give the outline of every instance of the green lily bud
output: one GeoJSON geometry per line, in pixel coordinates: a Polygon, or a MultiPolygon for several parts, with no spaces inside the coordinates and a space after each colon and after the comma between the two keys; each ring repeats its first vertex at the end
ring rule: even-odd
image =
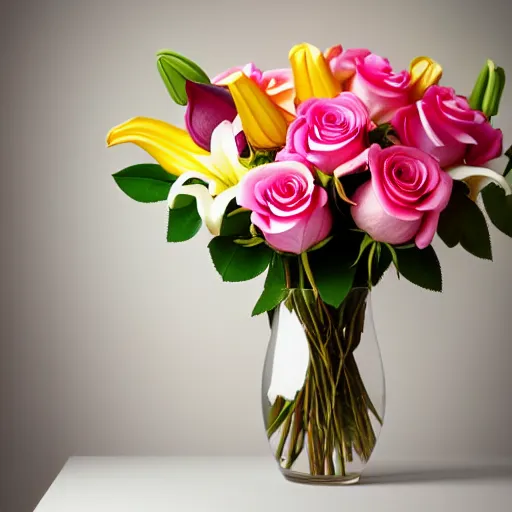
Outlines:
{"type": "Polygon", "coordinates": [[[482,111],[488,118],[497,115],[501,98],[505,84],[505,73],[504,69],[500,67],[496,67],[493,61],[487,60],[478,77],[469,100],[471,108],[482,111]]]}
{"type": "Polygon", "coordinates": [[[207,84],[211,83],[205,72],[195,63],[183,56],[170,50],[163,50],[157,53],[157,68],[172,99],[178,104],[183,106],[187,104],[186,84],[187,80],[193,82],[207,84]]]}

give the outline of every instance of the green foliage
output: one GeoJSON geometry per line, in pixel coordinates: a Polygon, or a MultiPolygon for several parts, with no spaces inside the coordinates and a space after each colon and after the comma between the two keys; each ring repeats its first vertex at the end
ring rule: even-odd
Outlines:
{"type": "Polygon", "coordinates": [[[442,275],[439,261],[435,252],[431,245],[424,249],[412,248],[397,251],[398,269],[401,275],[411,282],[423,288],[434,291],[442,292],[442,275]]]}
{"type": "Polygon", "coordinates": [[[194,237],[201,228],[202,221],[197,210],[196,198],[186,195],[179,195],[176,197],[175,208],[169,210],[168,218],[167,239],[168,242],[181,242],[186,241],[194,237]]]}
{"type": "Polygon", "coordinates": [[[239,209],[226,214],[223,219],[220,232],[220,236],[250,236],[251,216],[251,212],[242,210],[239,209]]]}
{"type": "Polygon", "coordinates": [[[459,244],[470,253],[480,258],[492,260],[492,254],[490,238],[487,224],[484,216],[478,205],[471,200],[466,194],[466,186],[460,183],[455,183],[451,198],[447,207],[441,214],[437,231],[440,237],[448,247],[452,248],[459,244]]]}
{"type": "Polygon", "coordinates": [[[272,257],[273,251],[265,244],[260,244],[253,247],[245,247],[235,243],[231,237],[217,236],[211,240],[208,246],[212,260],[216,269],[219,273],[224,281],[232,282],[236,282],[249,280],[261,274],[268,266],[272,257]]]}
{"type": "Polygon", "coordinates": [[[354,256],[350,250],[350,245],[345,245],[339,240],[335,238],[323,248],[307,254],[312,274],[321,299],[326,303],[335,307],[339,306],[347,295],[353,284],[356,269],[353,266],[354,256]]]}
{"type": "Polygon", "coordinates": [[[203,83],[208,84],[210,81],[206,73],[195,63],[189,59],[177,53],[170,50],[161,50],[157,55],[157,68],[166,87],[172,99],[179,105],[186,105],[188,101],[186,93],[186,80],[198,83],[203,83]]]}
{"type": "Polygon", "coordinates": [[[367,248],[374,244],[375,242],[370,235],[366,234],[365,235],[360,245],[359,250],[358,256],[352,266],[356,266],[360,261],[367,248]]]}
{"type": "Polygon", "coordinates": [[[241,163],[246,167],[250,169],[256,167],[270,163],[275,161],[275,159],[277,152],[276,150],[255,150],[249,146],[249,154],[246,156],[240,159],[241,163]]]}
{"type": "Polygon", "coordinates": [[[388,248],[379,243],[376,256],[373,260],[372,265],[371,277],[372,275],[371,284],[372,286],[376,286],[379,283],[383,276],[390,266],[393,260],[393,255],[388,248]]]}
{"type": "Polygon", "coordinates": [[[370,145],[375,143],[380,145],[383,149],[392,145],[393,145],[393,141],[388,137],[395,135],[391,123],[385,123],[378,126],[374,129],[369,132],[369,141],[370,145]]]}
{"type": "Polygon", "coordinates": [[[274,253],[270,264],[263,291],[252,312],[252,316],[255,316],[265,312],[271,311],[275,308],[287,297],[288,293],[286,282],[284,263],[284,258],[276,253],[274,253]]]}
{"type": "Polygon", "coordinates": [[[369,288],[375,286],[380,281],[392,262],[394,263],[396,268],[398,268],[397,256],[395,248],[389,244],[376,241],[366,233],[360,243],[359,252],[353,267],[358,267],[357,271],[360,279],[364,279],[364,281],[369,288]]]}
{"type": "Polygon", "coordinates": [[[118,172],[113,175],[114,180],[122,191],[131,198],[139,202],[148,203],[163,201],[167,199],[171,187],[176,177],[166,172],[160,165],[147,163],[130,166],[118,172]]]}
{"type": "Polygon", "coordinates": [[[512,238],[512,195],[506,195],[503,189],[495,184],[491,183],[483,189],[481,195],[489,218],[496,228],[508,236],[512,238]]]}

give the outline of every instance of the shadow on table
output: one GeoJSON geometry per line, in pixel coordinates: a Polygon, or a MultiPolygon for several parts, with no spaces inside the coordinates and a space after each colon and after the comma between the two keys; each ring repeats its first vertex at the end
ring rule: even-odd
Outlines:
{"type": "Polygon", "coordinates": [[[471,467],[465,467],[461,466],[448,468],[446,466],[442,468],[429,467],[424,469],[412,468],[408,470],[404,467],[399,468],[377,469],[373,473],[369,473],[361,477],[361,485],[376,484],[390,484],[411,483],[415,482],[420,483],[429,483],[440,482],[498,480],[510,480],[512,477],[512,467],[507,467],[499,466],[471,467]]]}

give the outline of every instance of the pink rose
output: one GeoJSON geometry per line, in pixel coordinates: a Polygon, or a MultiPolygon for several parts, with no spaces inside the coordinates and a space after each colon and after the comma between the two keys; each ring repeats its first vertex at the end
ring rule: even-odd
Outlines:
{"type": "MultiPolygon", "coordinates": [[[[282,154],[297,154],[326,174],[332,174],[337,167],[355,158],[368,147],[368,132],[373,126],[369,118],[368,111],[362,102],[352,93],[345,92],[332,99],[320,99],[314,98],[301,103],[297,111],[297,117],[289,126],[286,145],[282,154]]],[[[278,153],[276,160],[284,159],[282,155],[278,153]]]]}
{"type": "Polygon", "coordinates": [[[501,130],[493,128],[483,113],[471,109],[466,98],[456,95],[453,89],[440,86],[432,86],[427,89],[423,98],[414,104],[401,109],[394,116],[392,124],[403,144],[419,148],[435,157],[443,168],[465,163],[469,165],[480,166],[501,155],[502,149],[502,134],[501,130]]]}
{"type": "Polygon", "coordinates": [[[361,48],[352,48],[344,50],[341,45],[340,45],[329,48],[325,53],[325,57],[329,64],[331,71],[337,80],[344,83],[351,78],[355,74],[357,61],[362,61],[366,57],[371,54],[370,50],[361,48]]]}
{"type": "Polygon", "coordinates": [[[453,183],[451,177],[441,169],[437,160],[418,149],[397,145],[382,149],[377,145],[373,145],[369,152],[369,163],[372,179],[359,187],[352,198],[356,205],[350,208],[354,221],[358,227],[369,234],[374,240],[394,244],[401,244],[414,239],[418,248],[423,249],[431,243],[436,231],[441,211],[446,207],[449,201],[453,183]]]}
{"type": "Polygon", "coordinates": [[[395,74],[388,60],[374,54],[370,54],[363,58],[359,58],[355,60],[356,71],[351,81],[348,85],[348,89],[358,96],[368,108],[372,120],[379,124],[389,122],[398,109],[409,104],[410,74],[405,70],[395,74]]]}
{"type": "Polygon", "coordinates": [[[237,196],[237,204],[252,211],[251,222],[262,231],[268,243],[279,251],[300,254],[321,241],[328,236],[332,226],[332,217],[327,200],[327,192],[322,188],[314,184],[314,179],[308,168],[299,162],[286,161],[270,163],[250,170],[241,180],[237,196]]]}

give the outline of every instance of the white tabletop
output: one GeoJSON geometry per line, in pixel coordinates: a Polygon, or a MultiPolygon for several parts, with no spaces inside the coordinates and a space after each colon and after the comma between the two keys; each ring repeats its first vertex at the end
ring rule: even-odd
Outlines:
{"type": "Polygon", "coordinates": [[[74,457],[69,460],[34,512],[201,512],[289,512],[333,511],[358,512],[410,512],[455,511],[474,512],[486,510],[497,512],[512,510],[512,465],[441,465],[371,464],[358,485],[346,487],[320,487],[290,483],[283,478],[273,460],[269,457],[222,457],[116,458],[74,457]]]}

